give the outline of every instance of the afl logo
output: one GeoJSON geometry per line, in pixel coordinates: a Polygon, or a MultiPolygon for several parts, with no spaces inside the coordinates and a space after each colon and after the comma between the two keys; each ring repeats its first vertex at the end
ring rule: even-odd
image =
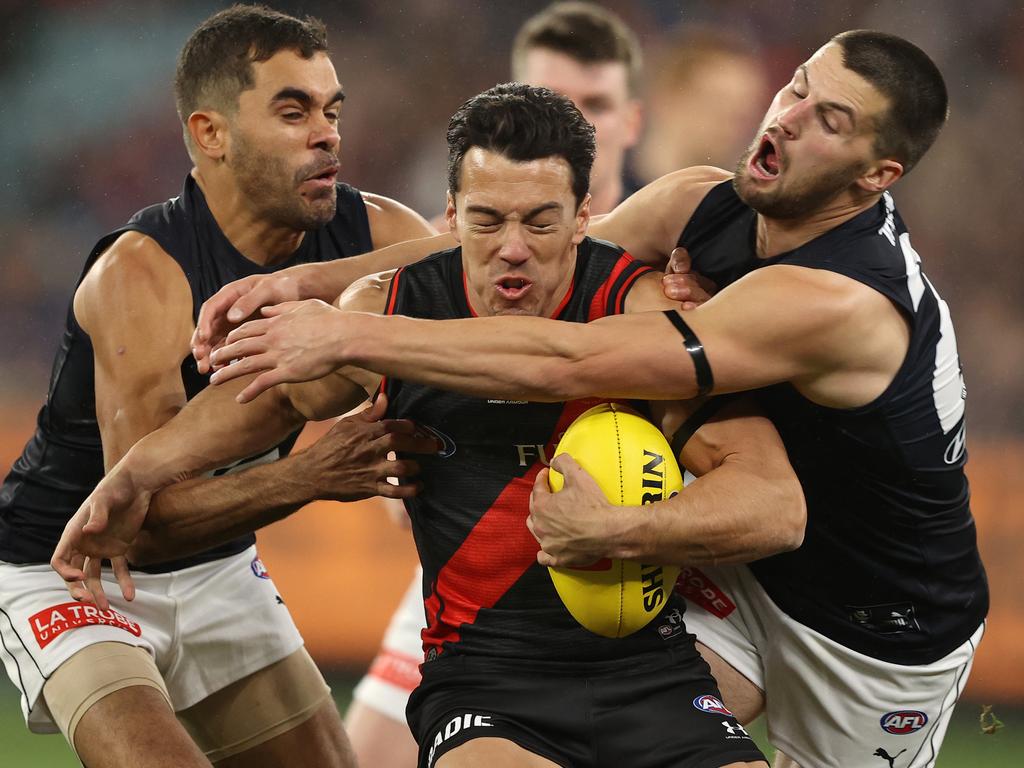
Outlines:
{"type": "Polygon", "coordinates": [[[728,716],[733,716],[733,713],[727,709],[721,700],[714,696],[710,695],[697,696],[693,701],[693,706],[698,709],[706,713],[723,715],[728,716]]]}
{"type": "Polygon", "coordinates": [[[944,456],[945,463],[950,465],[958,463],[965,453],[966,441],[966,423],[963,422],[947,447],[944,456]]]}
{"type": "Polygon", "coordinates": [[[253,574],[259,578],[264,579],[269,579],[270,577],[267,569],[257,555],[252,561],[250,565],[253,574]]]}
{"type": "Polygon", "coordinates": [[[912,710],[890,712],[882,716],[880,720],[881,728],[888,733],[896,735],[904,735],[916,732],[925,726],[928,721],[928,717],[924,712],[912,710]]]}
{"type": "Polygon", "coordinates": [[[441,458],[447,458],[453,455],[456,451],[456,445],[453,439],[439,430],[428,425],[424,424],[418,424],[421,428],[437,438],[442,444],[442,448],[435,454],[441,458]]]}

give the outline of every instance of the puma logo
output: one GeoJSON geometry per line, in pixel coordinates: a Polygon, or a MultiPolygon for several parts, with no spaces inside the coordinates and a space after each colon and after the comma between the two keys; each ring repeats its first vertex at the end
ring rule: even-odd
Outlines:
{"type": "Polygon", "coordinates": [[[890,756],[885,749],[879,747],[873,754],[882,758],[888,762],[890,768],[894,768],[894,760],[907,749],[903,749],[894,756],[890,756]]]}

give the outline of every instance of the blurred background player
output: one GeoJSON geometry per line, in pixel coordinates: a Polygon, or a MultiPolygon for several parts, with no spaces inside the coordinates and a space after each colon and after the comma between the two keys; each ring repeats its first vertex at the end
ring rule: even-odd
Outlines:
{"type": "Polygon", "coordinates": [[[770,98],[763,62],[756,52],[756,47],[743,36],[719,27],[686,24],[679,27],[655,46],[649,56],[644,97],[646,115],[644,136],[634,155],[634,166],[639,176],[649,182],[681,168],[703,165],[730,167],[746,145],[770,98]]]}
{"type": "MultiPolygon", "coordinates": [[[[585,2],[556,2],[525,22],[514,39],[511,56],[511,71],[515,81],[546,87],[571,99],[596,130],[596,154],[591,177],[591,213],[606,213],[640,186],[628,171],[628,152],[639,140],[643,117],[639,93],[641,86],[642,52],[635,34],[617,15],[600,6],[585,2]]],[[[424,628],[422,574],[418,568],[389,625],[380,649],[369,670],[354,690],[352,703],[345,717],[346,729],[361,764],[392,768],[414,766],[417,747],[406,723],[405,710],[409,694],[419,684],[422,647],[420,632],[424,628]]],[[[407,525],[407,515],[403,504],[389,501],[388,508],[394,518],[407,525]]],[[[448,227],[436,219],[434,223],[442,231],[448,227]]]]}
{"type": "MultiPolygon", "coordinates": [[[[352,256],[378,246],[431,233],[423,219],[395,202],[338,184],[339,116],[344,97],[326,48],[326,30],[317,19],[301,20],[259,7],[237,6],[206,19],[185,43],[179,61],[174,90],[188,150],[195,165],[179,198],[145,209],[96,244],[82,272],[35,434],[0,489],[0,624],[7,673],[21,692],[23,713],[31,731],[63,732],[86,766],[296,765],[348,766],[353,760],[329,689],[307,652],[287,609],[256,553],[254,536],[236,537],[208,551],[143,570],[133,603],[118,599],[105,612],[72,602],[46,563],[63,527],[102,476],[135,442],[171,418],[209,382],[193,365],[189,343],[198,306],[226,281],[297,264],[352,256]]],[[[211,511],[237,509],[275,497],[283,508],[294,509],[312,498],[311,489],[281,480],[288,467],[274,464],[224,495],[185,500],[211,511]]],[[[358,417],[342,423],[326,438],[336,454],[378,436],[376,426],[358,417]]],[[[251,466],[288,454],[295,435],[245,464],[251,466]]],[[[375,495],[379,489],[371,482],[355,495],[375,495]]],[[[360,466],[373,449],[352,457],[360,466]]]]}

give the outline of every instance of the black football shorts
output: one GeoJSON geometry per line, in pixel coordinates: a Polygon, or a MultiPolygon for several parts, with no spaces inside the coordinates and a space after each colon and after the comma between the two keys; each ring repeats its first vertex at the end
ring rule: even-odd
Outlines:
{"type": "Polygon", "coordinates": [[[694,653],[692,644],[683,644],[620,660],[584,663],[540,662],[445,654],[423,665],[423,681],[412,694],[407,711],[408,720],[419,745],[419,768],[432,768],[441,755],[473,739],[487,737],[505,738],[566,768],[719,768],[732,762],[766,760],[734,716],[723,706],[718,688],[704,660],[694,653]]]}

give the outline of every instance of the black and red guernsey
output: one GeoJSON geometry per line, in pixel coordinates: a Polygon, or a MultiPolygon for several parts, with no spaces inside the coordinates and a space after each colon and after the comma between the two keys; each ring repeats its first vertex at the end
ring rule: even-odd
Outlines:
{"type": "MultiPolygon", "coordinates": [[[[423,493],[406,503],[423,569],[426,622],[423,638],[427,659],[452,652],[507,658],[585,661],[618,658],[665,645],[687,637],[681,626],[682,601],[673,594],[662,613],[644,629],[624,639],[605,639],[582,628],[562,605],[545,568],[537,564],[538,545],[526,526],[529,495],[536,476],[552,455],[560,436],[577,416],[600,401],[593,399],[557,404],[475,398],[399,380],[385,380],[384,389],[389,398],[388,417],[411,419],[437,434],[445,448],[435,456],[417,457],[422,467],[423,493]],[[671,629],[657,629],[668,621],[666,611],[672,616],[671,629]]],[[[584,322],[623,311],[624,298],[640,276],[651,270],[612,244],[587,238],[578,248],[573,284],[552,317],[563,321],[584,322]]],[[[427,319],[455,319],[475,316],[468,302],[460,248],[439,253],[397,272],[391,287],[386,312],[427,319]]]]}

